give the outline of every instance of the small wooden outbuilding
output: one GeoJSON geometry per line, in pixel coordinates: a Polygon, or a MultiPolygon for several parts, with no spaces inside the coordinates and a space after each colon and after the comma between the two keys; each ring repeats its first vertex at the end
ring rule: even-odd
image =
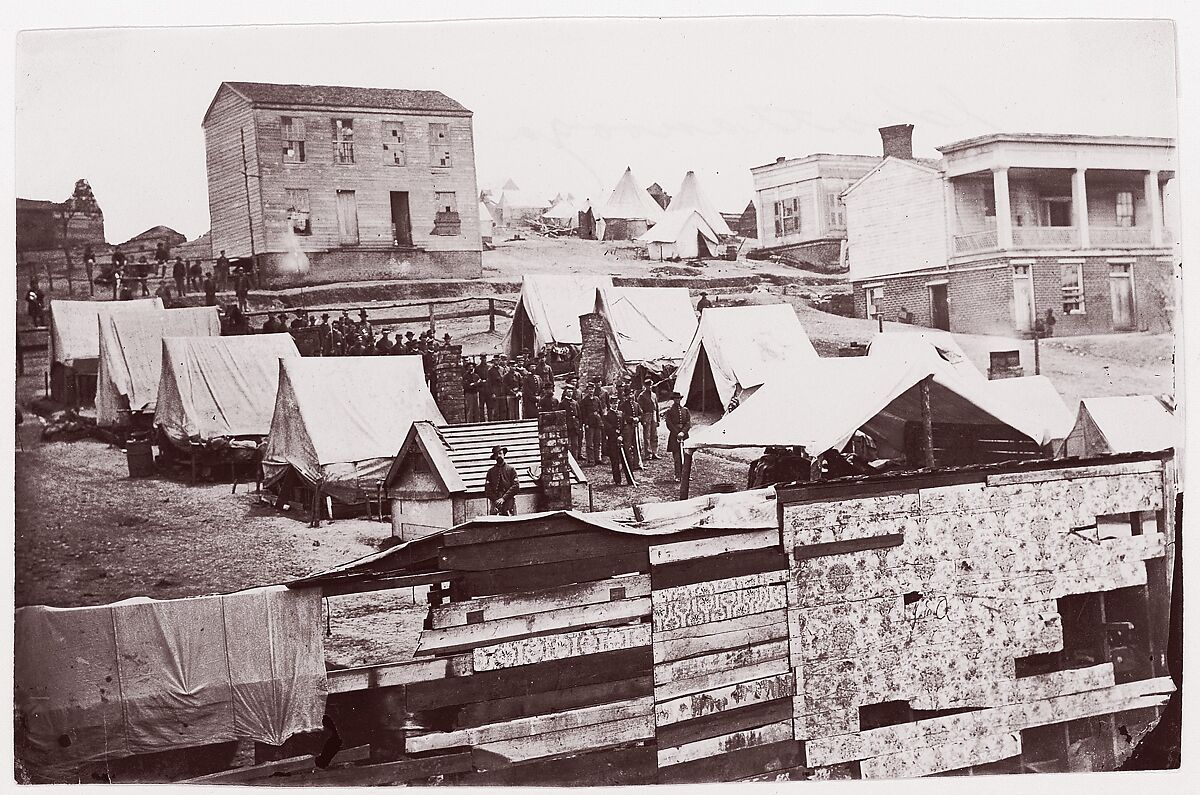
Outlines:
{"type": "MultiPolygon", "coordinates": [[[[515,499],[517,515],[541,510],[542,491],[540,480],[541,455],[538,420],[530,420],[440,426],[428,421],[414,422],[385,479],[385,496],[391,503],[393,535],[406,541],[456,526],[489,513],[489,504],[483,493],[486,474],[493,464],[491,452],[496,445],[507,448],[507,462],[517,470],[520,487],[515,499]]],[[[576,461],[568,454],[571,477],[572,505],[588,506],[587,479],[576,461]]]]}

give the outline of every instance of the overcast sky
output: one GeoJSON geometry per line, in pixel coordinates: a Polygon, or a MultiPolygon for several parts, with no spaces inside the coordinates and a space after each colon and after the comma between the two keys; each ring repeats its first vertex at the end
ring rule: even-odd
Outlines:
{"type": "Polygon", "coordinates": [[[880,148],[877,127],[913,122],[916,154],[936,157],[936,145],[995,131],[1176,136],[1175,34],[1169,21],[1005,21],[827,17],[683,20],[579,20],[381,24],[327,26],[33,31],[17,39],[15,188],[18,197],[62,200],[79,177],[88,178],[105,212],[107,239],[118,243],[158,223],[193,237],[209,229],[202,117],[221,80],[439,89],[473,110],[479,187],[498,187],[507,177],[538,194],[605,198],[628,164],[644,187],[656,181],[672,194],[690,168],[722,211],[741,210],[752,197],[749,168],[776,158],[819,152],[875,154],[880,148]]]}

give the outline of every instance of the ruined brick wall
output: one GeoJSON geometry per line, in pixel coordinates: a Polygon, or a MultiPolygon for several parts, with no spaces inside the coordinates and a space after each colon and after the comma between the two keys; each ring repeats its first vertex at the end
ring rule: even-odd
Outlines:
{"type": "Polygon", "coordinates": [[[568,461],[569,446],[565,411],[539,412],[538,419],[538,431],[541,459],[541,510],[553,510],[570,509],[572,505],[570,469],[568,461]]]}

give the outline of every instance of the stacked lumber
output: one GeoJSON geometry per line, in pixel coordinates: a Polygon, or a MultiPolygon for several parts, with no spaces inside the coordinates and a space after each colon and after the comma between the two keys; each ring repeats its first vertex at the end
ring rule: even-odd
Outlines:
{"type": "Polygon", "coordinates": [[[457,754],[468,748],[477,756],[473,770],[454,775],[453,783],[547,785],[576,783],[633,784],[654,782],[655,773],[650,589],[645,539],[604,530],[563,513],[529,521],[467,525],[443,535],[439,565],[453,572],[449,604],[433,606],[416,655],[448,660],[451,676],[407,686],[407,708],[419,714],[442,714],[441,731],[408,738],[406,751],[418,755],[457,754]]]}
{"type": "Polygon", "coordinates": [[[802,747],[793,739],[792,698],[795,690],[790,661],[787,616],[787,561],[777,529],[729,533],[709,539],[661,544],[649,548],[653,589],[654,714],[660,783],[804,778],[802,747]]]}

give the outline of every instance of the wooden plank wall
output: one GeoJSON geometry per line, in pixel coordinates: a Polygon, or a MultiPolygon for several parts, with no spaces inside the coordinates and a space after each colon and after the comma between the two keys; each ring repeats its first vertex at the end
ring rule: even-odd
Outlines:
{"type": "Polygon", "coordinates": [[[1016,756],[1021,752],[1020,729],[1162,705],[1173,688],[1169,677],[1117,685],[1111,663],[1017,678],[1015,658],[1062,650],[1064,638],[1057,598],[1147,584],[1146,560],[1164,556],[1166,535],[1149,526],[1142,534],[1104,539],[1096,534],[1096,517],[1164,509],[1163,462],[1152,461],[1083,469],[996,474],[981,482],[834,501],[794,502],[783,506],[783,536],[789,562],[787,589],[792,664],[797,687],[794,703],[795,738],[805,744],[806,761],[817,777],[840,778],[855,766],[864,779],[915,776],[962,769],[1016,756]],[[912,711],[976,710],[866,730],[860,724],[860,709],[889,702],[907,702],[912,711]]]}

